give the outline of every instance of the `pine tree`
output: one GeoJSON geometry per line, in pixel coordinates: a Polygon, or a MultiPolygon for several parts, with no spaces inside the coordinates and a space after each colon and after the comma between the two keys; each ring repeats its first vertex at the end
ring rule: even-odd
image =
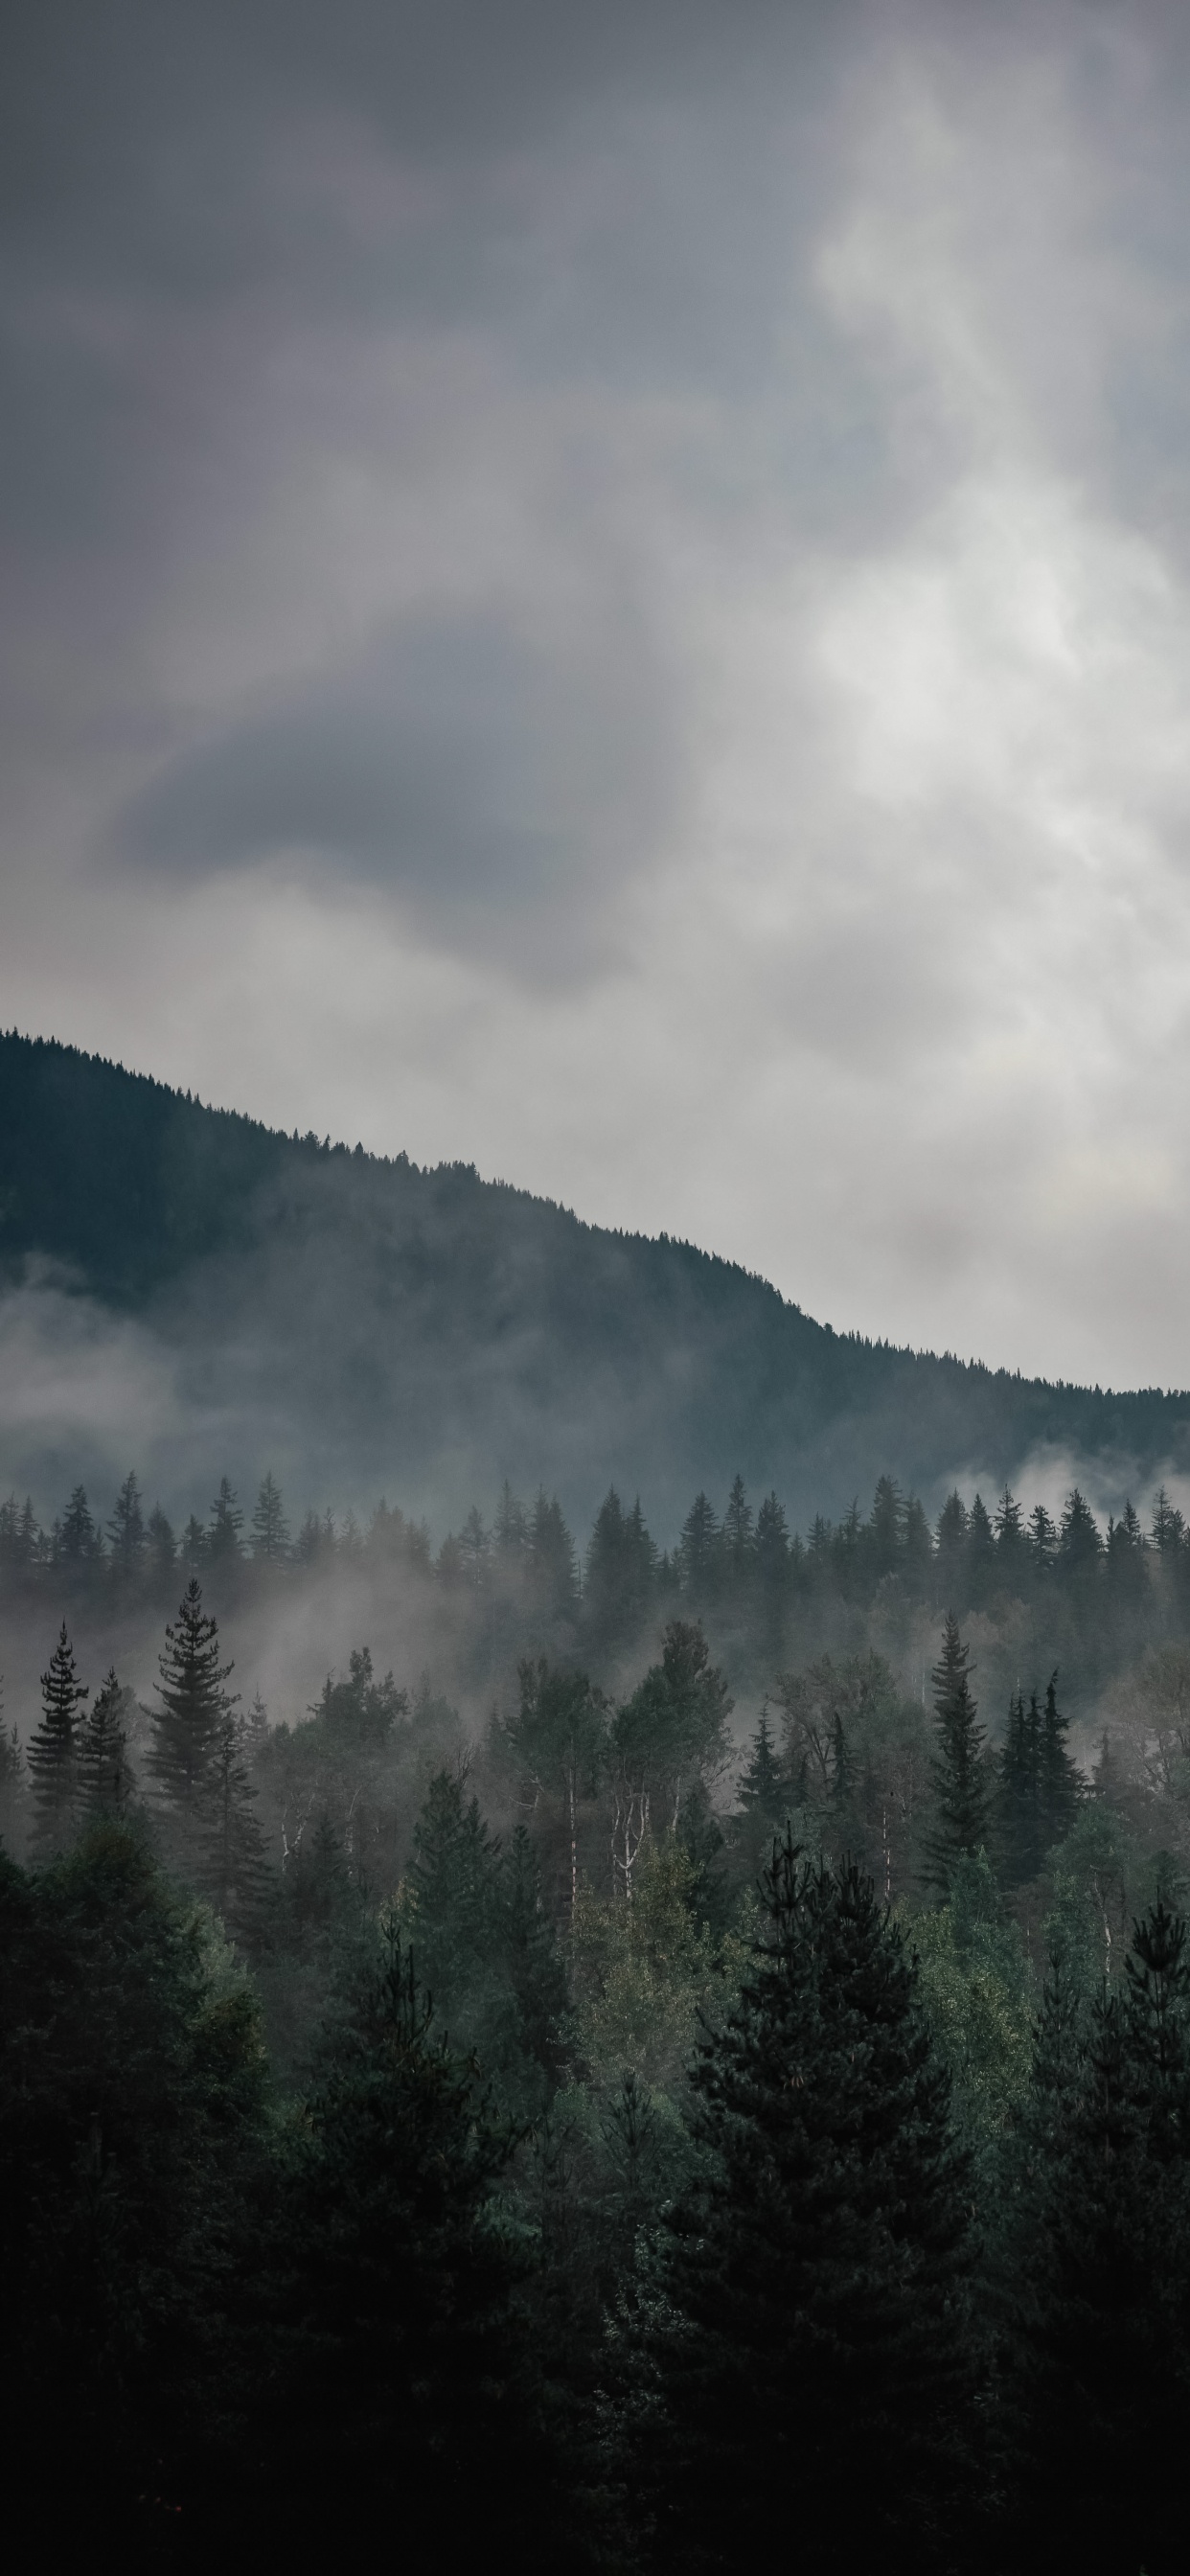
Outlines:
{"type": "Polygon", "coordinates": [[[974,1606],[981,1606],[990,1596],[995,1585],[997,1573],[997,1548],[992,1522],[978,1491],[973,1500],[969,1517],[967,1536],[967,1567],[969,1599],[974,1606]]]}
{"type": "Polygon", "coordinates": [[[543,1487],[537,1494],[528,1540],[532,1587],[537,1604],[547,1617],[566,1619],[574,1616],[578,1606],[577,1560],[574,1543],[556,1496],[548,1500],[543,1487]]]}
{"type": "Polygon", "coordinates": [[[706,1494],[699,1491],[683,1524],[677,1555],[683,1589],[694,1602],[710,1600],[715,1593],[721,1561],[721,1536],[713,1509],[706,1494]]]}
{"type": "Polygon", "coordinates": [[[724,1516],[722,1533],[725,1564],[731,1581],[737,1587],[744,1581],[751,1567],[753,1539],[753,1515],[742,1476],[737,1473],[733,1482],[724,1516]]]}
{"type": "Polygon", "coordinates": [[[783,1823],[789,1800],[788,1785],[771,1735],[766,1701],[756,1732],[751,1741],[749,1762],[741,1777],[738,1792],[740,1808],[747,1814],[754,1814],[767,1829],[769,1842],[783,1823]]]}
{"type": "Polygon", "coordinates": [[[882,1475],[877,1483],[867,1533],[868,1550],[873,1580],[878,1581],[900,1570],[903,1552],[904,1526],[904,1506],[900,1490],[890,1476],[882,1475]]]}
{"type": "Polygon", "coordinates": [[[146,1761],[165,1807],[179,1854],[191,1868],[201,1853],[204,1830],[209,1824],[218,1749],[223,1726],[234,1703],[223,1688],[233,1666],[220,1664],[217,1620],[203,1610],[201,1587],[193,1576],[180,1605],[176,1625],[166,1627],[166,1647],[159,1658],[158,1711],[153,1714],[153,1742],[146,1761]]]}
{"type": "Polygon", "coordinates": [[[1173,2576],[1185,2558],[1184,2428],[1190,2397],[1190,1968],[1184,1922],[1159,1903],[1135,1929],[1124,1989],[1081,2004],[1060,1960],[1043,2007],[1026,2135],[1018,2240],[1021,2279],[1013,2415],[1021,2500],[1011,2564],[1033,2571],[1063,2564],[1173,2576]]]}
{"type": "Polygon", "coordinates": [[[32,1841],[37,1852],[44,1854],[61,1850],[69,1839],[75,1823],[79,1789],[78,1768],[79,1706],[88,1696],[88,1688],[79,1682],[73,1652],[64,1622],[47,1672],[41,1676],[42,1714],[28,1747],[27,1760],[32,1782],[33,1809],[32,1841]]]}
{"type": "Polygon", "coordinates": [[[58,1562],[80,1569],[96,1561],[102,1553],[102,1541],[90,1512],[85,1488],[80,1484],[73,1489],[65,1512],[56,1528],[55,1539],[55,1555],[58,1562]]]}
{"type": "Polygon", "coordinates": [[[900,1936],[856,1868],[805,1868],[787,1836],[764,1882],[768,1921],[725,2027],[702,2040],[693,2076],[695,2129],[708,2161],[671,2216],[658,2291],[642,2322],[641,2412],[633,2418],[639,2463],[653,2490],[659,2565],[698,2572],[763,2566],[796,2511],[799,2562],[816,2571],[840,2564],[839,2517],[846,2512],[846,2564],[945,2566],[947,2529],[962,2488],[971,2382],[961,2333],[969,2179],[948,2127],[948,2079],[934,2064],[900,1936]]]}
{"type": "Polygon", "coordinates": [[[933,1673],[937,1752],[931,1766],[935,1806],[934,1827],[926,1842],[931,1884],[945,1895],[954,1864],[962,1854],[972,1858],[989,1840],[990,1802],[983,1758],[984,1732],[977,1724],[977,1709],[970,1692],[969,1650],[961,1641],[957,1619],[948,1613],[944,1622],[942,1658],[933,1673]]]}
{"type": "Polygon", "coordinates": [[[1001,1585],[1020,1581],[1027,1558],[1027,1544],[1021,1507],[1006,1484],[997,1504],[993,1526],[1001,1585]]]}
{"type": "Polygon", "coordinates": [[[950,1494],[939,1515],[935,1537],[935,1553],[938,1581],[944,1596],[961,1599],[965,1591],[968,1517],[965,1505],[957,1489],[950,1494]]]}
{"type": "Polygon", "coordinates": [[[119,1490],[108,1529],[113,1564],[117,1571],[127,1576],[138,1570],[144,1556],[146,1537],[142,1504],[136,1475],[130,1471],[119,1490]]]}
{"type": "Polygon", "coordinates": [[[1040,1733],[1038,1772],[1038,1800],[1045,1852],[1064,1840],[1075,1823],[1083,1795],[1083,1781],[1066,1748],[1068,1722],[1058,1711],[1056,1694],[1057,1672],[1053,1673],[1047,1686],[1045,1711],[1040,1733]]]}
{"type": "Polygon", "coordinates": [[[1052,1574],[1057,1560],[1058,1532],[1045,1506],[1039,1503],[1029,1516],[1028,1548],[1035,1574],[1045,1578],[1052,1574]]]}
{"type": "Polygon", "coordinates": [[[1009,1888],[1032,1881],[1040,1870],[1048,1847],[1041,1807],[1041,1719],[1035,1692],[1031,1696],[1027,1714],[1019,1690],[1010,1703],[1008,1726],[997,1764],[996,1824],[1002,1876],[1009,1888]]]}
{"type": "Polygon", "coordinates": [[[173,1528],[159,1504],[155,1504],[147,1525],[147,1552],[151,1578],[156,1588],[172,1583],[176,1565],[177,1551],[173,1528]]]}
{"type": "Polygon", "coordinates": [[[754,1549],[755,1560],[763,1596],[767,1604],[778,1604],[788,1575],[789,1555],[789,1535],[786,1513],[775,1492],[771,1491],[761,1502],[757,1515],[754,1549]]]}
{"type": "Polygon", "coordinates": [[[235,1492],[225,1475],[220,1481],[218,1493],[212,1505],[206,1539],[206,1559],[212,1565],[237,1564],[241,1555],[241,1532],[244,1520],[235,1492]]]}
{"type": "Polygon", "coordinates": [[[252,1553],[257,1559],[272,1564],[284,1562],[290,1553],[290,1530],[285,1514],[281,1494],[272,1474],[269,1470],[261,1482],[252,1519],[252,1553]]]}
{"type": "Polygon", "coordinates": [[[133,1779],[128,1754],[125,1709],[132,1696],[120,1683],[113,1666],[96,1695],[87,1717],[78,1730],[78,1777],[80,1814],[88,1823],[101,1816],[119,1817],[125,1813],[133,1792],[133,1779]]]}
{"type": "Polygon", "coordinates": [[[1069,1578],[1087,1580],[1095,1576],[1103,1553],[1103,1543],[1098,1527],[1081,1491],[1075,1486],[1067,1496],[1058,1536],[1057,1559],[1062,1572],[1069,1578]]]}

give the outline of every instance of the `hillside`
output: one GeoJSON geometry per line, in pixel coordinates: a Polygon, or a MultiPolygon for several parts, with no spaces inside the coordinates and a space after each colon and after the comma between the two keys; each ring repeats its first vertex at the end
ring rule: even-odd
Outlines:
{"type": "MultiPolygon", "coordinates": [[[[507,1477],[523,1489],[545,1480],[581,1522],[610,1481],[643,1495],[654,1527],[665,1535],[699,1484],[720,1496],[738,1468],[754,1491],[776,1486],[794,1517],[841,1509],[886,1469],[933,1501],[948,1478],[967,1469],[996,1485],[1045,1448],[1100,1463],[1103,1488],[1128,1486],[1190,1459],[1190,1396],[1060,1386],[836,1334],[742,1269],[681,1242],[616,1234],[458,1164],[430,1170],[272,1131],[54,1042],[0,1037],[0,1265],[7,1306],[51,1377],[55,1336],[69,1339],[79,1455],[123,1472],[152,1403],[150,1383],[169,1386],[168,1420],[154,1425],[149,1471],[166,1480],[181,1448],[248,1478],[269,1458],[318,1495],[365,1499],[383,1487],[415,1508],[454,1512],[507,1477]],[[88,1400],[81,1319],[94,1370],[102,1372],[108,1329],[135,1383],[124,1442],[88,1400]]],[[[47,1432],[27,1394],[15,1402],[12,1359],[0,1381],[0,1475],[7,1484],[71,1472],[71,1420],[62,1396],[47,1432]]]]}

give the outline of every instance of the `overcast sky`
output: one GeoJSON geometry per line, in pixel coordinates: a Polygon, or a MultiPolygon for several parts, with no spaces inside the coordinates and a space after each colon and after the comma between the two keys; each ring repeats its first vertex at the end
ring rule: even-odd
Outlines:
{"type": "Polygon", "coordinates": [[[1190,1384],[1190,14],[1142,7],[768,6],[765,0],[205,0],[91,7],[9,0],[0,124],[1,1022],[75,1041],[265,1119],[432,1161],[457,1156],[617,1225],[681,1233],[744,1262],[834,1324],[1070,1377],[1190,1384]]]}

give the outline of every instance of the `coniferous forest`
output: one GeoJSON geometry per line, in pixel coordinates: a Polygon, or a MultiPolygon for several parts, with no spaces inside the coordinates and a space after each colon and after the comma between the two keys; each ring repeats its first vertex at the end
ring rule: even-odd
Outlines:
{"type": "Polygon", "coordinates": [[[1166,1494],[1101,1526],[1077,1490],[1062,1509],[952,1494],[935,1521],[884,1477],[869,1508],[792,1533],[778,1497],[695,1497],[672,1552],[611,1491],[580,1552],[554,1499],[511,1494],[440,1540],[383,1503],[364,1527],[311,1512],[295,1527],[271,1472],[244,1505],[229,1482],[177,1532],[129,1474],[102,1516],[77,1485],[48,1532],[15,1496],[0,1511],[4,1634],[44,1640],[36,1700],[9,1695],[0,1779],[4,2350],[9,2452],[50,2530],[72,2538],[102,2527],[137,2564],[277,2549],[307,2564],[339,2545],[344,2504],[453,2565],[486,2548],[599,2569],[747,2568],[784,2533],[810,2567],[1171,2570],[1183,2560],[1182,2444],[1190,2364],[1190,1536],[1166,1494]],[[259,1685],[278,1636],[356,1615],[367,1623],[301,1704],[269,1705],[259,1685]],[[372,1647],[394,1620],[417,1660],[384,1670],[372,1647]]]}

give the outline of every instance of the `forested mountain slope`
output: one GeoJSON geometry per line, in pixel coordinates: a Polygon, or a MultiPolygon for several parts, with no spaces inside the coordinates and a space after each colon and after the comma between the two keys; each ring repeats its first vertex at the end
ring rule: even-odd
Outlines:
{"type": "MultiPolygon", "coordinates": [[[[699,1484],[723,1490],[738,1469],[754,1490],[776,1485],[793,1512],[841,1509],[885,1469],[929,1498],[966,1468],[995,1486],[1045,1446],[1102,1464],[1122,1488],[1190,1458],[1190,1396],[1059,1386],[833,1333],[744,1270],[677,1241],[618,1235],[459,1164],[430,1170],[272,1131],[52,1041],[0,1037],[0,1263],[8,1295],[86,1298],[170,1356],[178,1407],[220,1421],[246,1476],[269,1455],[322,1488],[365,1497],[386,1483],[413,1506],[544,1481],[581,1517],[611,1482],[642,1494],[659,1531],[699,1484]]],[[[27,1472],[27,1449],[3,1473],[27,1472]]]]}

